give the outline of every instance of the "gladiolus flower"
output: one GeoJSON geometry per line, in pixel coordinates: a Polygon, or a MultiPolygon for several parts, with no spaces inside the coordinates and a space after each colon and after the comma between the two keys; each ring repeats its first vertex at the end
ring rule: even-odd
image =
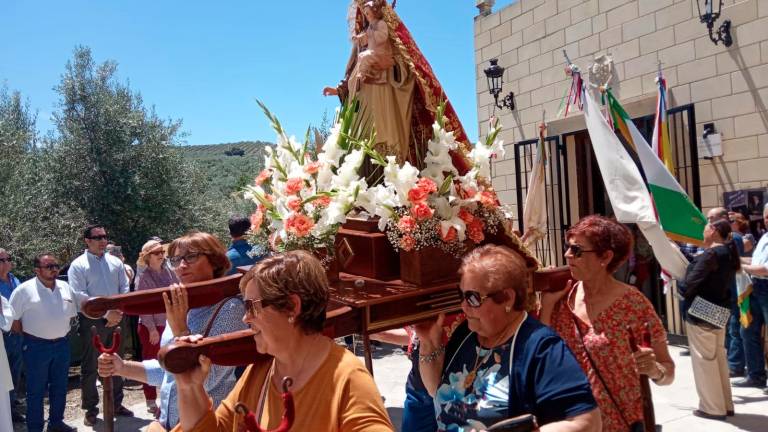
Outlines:
{"type": "Polygon", "coordinates": [[[401,231],[405,233],[411,233],[416,226],[416,222],[414,218],[406,215],[401,218],[398,222],[398,227],[401,231]]]}
{"type": "Polygon", "coordinates": [[[428,206],[425,202],[420,202],[413,205],[411,209],[411,214],[415,219],[420,220],[427,219],[433,216],[434,210],[428,206]]]}
{"type": "Polygon", "coordinates": [[[416,243],[415,239],[411,236],[410,235],[406,235],[401,239],[400,244],[400,248],[406,252],[411,251],[415,247],[416,243]]]}
{"type": "Polygon", "coordinates": [[[314,226],[312,219],[305,215],[298,213],[292,213],[285,221],[284,227],[287,232],[292,234],[298,237],[304,237],[309,234],[314,226]]]}
{"type": "Polygon", "coordinates": [[[304,185],[304,180],[300,178],[290,178],[286,181],[285,190],[285,195],[293,195],[299,193],[303,189],[304,185]]]}

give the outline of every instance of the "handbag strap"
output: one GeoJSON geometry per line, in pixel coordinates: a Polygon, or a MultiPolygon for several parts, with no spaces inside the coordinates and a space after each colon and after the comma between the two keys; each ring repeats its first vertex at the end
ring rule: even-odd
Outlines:
{"type": "Polygon", "coordinates": [[[617,401],[612,394],[605,380],[604,380],[596,363],[593,359],[584,341],[584,336],[581,330],[577,319],[574,313],[571,310],[571,317],[579,337],[579,339],[589,361],[596,375],[602,384],[611,401],[627,427],[627,431],[631,430],[631,425],[625,416],[623,411],[617,401]]]}
{"type": "Polygon", "coordinates": [[[203,333],[203,337],[208,337],[216,318],[223,307],[228,301],[234,298],[237,299],[241,299],[238,297],[229,297],[220,301],[217,306],[212,315],[209,319],[203,333]]]}

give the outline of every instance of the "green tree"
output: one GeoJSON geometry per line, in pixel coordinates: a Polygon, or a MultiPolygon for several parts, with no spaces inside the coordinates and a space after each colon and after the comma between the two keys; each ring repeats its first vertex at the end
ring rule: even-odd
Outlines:
{"type": "Polygon", "coordinates": [[[57,168],[48,147],[38,145],[36,126],[36,115],[30,111],[28,104],[23,102],[19,92],[10,92],[4,86],[0,91],[0,184],[0,198],[3,204],[0,208],[0,246],[8,250],[14,256],[17,266],[15,273],[23,278],[32,276],[32,258],[40,252],[49,251],[66,260],[81,247],[76,235],[85,220],[83,213],[69,202],[55,202],[54,196],[57,184],[53,174],[57,168]]]}
{"type": "Polygon", "coordinates": [[[59,186],[55,200],[59,202],[71,202],[84,212],[88,220],[104,224],[115,241],[127,248],[127,256],[132,262],[145,240],[154,234],[170,239],[194,228],[223,234],[226,223],[226,208],[207,192],[207,180],[199,169],[185,161],[175,146],[180,139],[181,121],[160,119],[153,108],[145,109],[141,95],[116,79],[117,65],[113,60],[96,65],[89,48],[77,46],[56,90],[60,95],[59,112],[53,114],[58,133],[53,150],[57,168],[55,174],[59,186]]]}

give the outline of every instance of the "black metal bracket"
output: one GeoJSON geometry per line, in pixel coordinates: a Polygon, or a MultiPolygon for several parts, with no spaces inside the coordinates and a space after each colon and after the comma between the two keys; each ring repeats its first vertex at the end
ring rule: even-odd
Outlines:
{"type": "Polygon", "coordinates": [[[710,39],[713,42],[717,45],[721,41],[725,47],[730,47],[733,42],[731,34],[731,20],[725,20],[720,26],[716,32],[714,30],[714,26],[716,17],[710,17],[705,21],[702,19],[705,23],[706,22],[710,39]]]}
{"type": "Polygon", "coordinates": [[[495,104],[497,108],[501,109],[506,108],[510,110],[515,110],[514,92],[511,92],[502,99],[502,103],[500,105],[499,102],[498,93],[494,94],[495,104]]]}

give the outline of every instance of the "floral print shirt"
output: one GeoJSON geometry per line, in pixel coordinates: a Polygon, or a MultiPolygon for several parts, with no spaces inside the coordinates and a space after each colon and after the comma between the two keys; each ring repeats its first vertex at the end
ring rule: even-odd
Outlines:
{"type": "Polygon", "coordinates": [[[575,355],[588,377],[601,412],[604,432],[627,431],[626,422],[631,423],[643,420],[642,398],[638,371],[632,353],[629,340],[630,331],[639,345],[642,340],[643,327],[646,322],[650,324],[651,343],[666,339],[666,333],[649,300],[637,289],[629,289],[596,317],[589,326],[574,315],[570,306],[570,300],[575,294],[577,286],[557,305],[552,314],[552,326],[566,342],[575,355]],[[609,390],[620,406],[619,411],[609,396],[591,364],[585,350],[585,345],[598,368],[603,379],[609,385],[609,390]],[[577,322],[584,337],[583,341],[575,326],[577,322]],[[622,417],[622,412],[626,421],[622,417]]]}
{"type": "Polygon", "coordinates": [[[446,363],[443,370],[442,381],[435,396],[438,431],[468,432],[474,429],[485,430],[495,423],[508,418],[528,413],[534,414],[541,425],[575,416],[593,410],[596,405],[586,378],[575,358],[562,340],[550,329],[528,316],[522,323],[516,335],[499,346],[488,348],[481,346],[475,333],[469,331],[465,322],[456,331],[449,342],[446,352],[446,363]]]}

